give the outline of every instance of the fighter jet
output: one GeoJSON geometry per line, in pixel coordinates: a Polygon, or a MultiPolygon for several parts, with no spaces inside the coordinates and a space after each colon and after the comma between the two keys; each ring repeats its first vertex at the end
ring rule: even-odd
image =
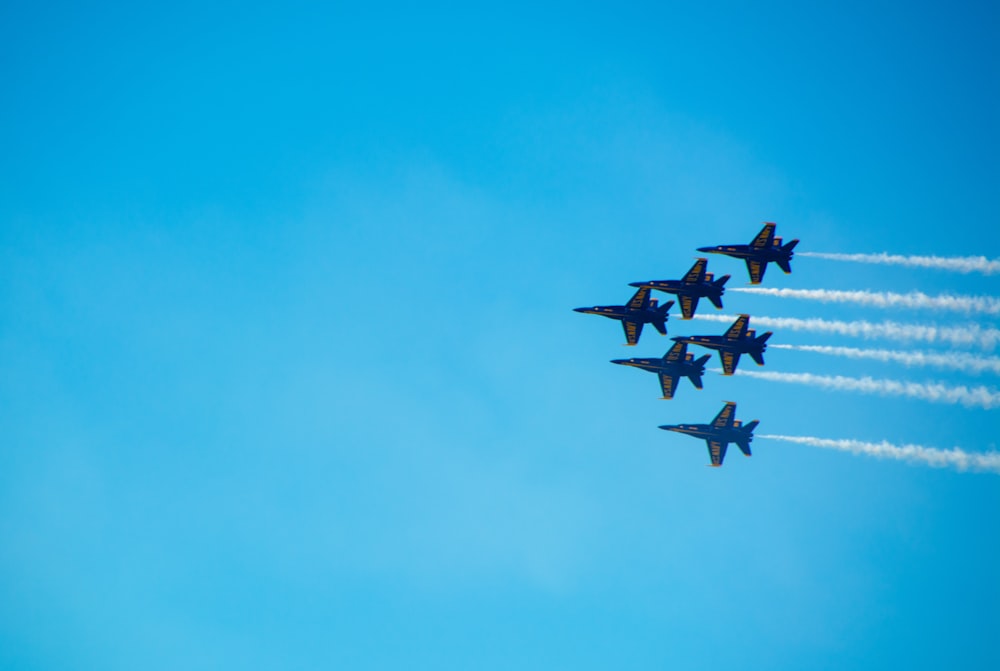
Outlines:
{"type": "Polygon", "coordinates": [[[640,288],[625,306],[598,306],[587,308],[575,308],[574,311],[589,314],[596,314],[621,321],[626,337],[628,345],[633,346],[637,344],[644,324],[649,323],[653,325],[661,335],[666,335],[667,331],[665,323],[669,317],[668,310],[674,305],[674,301],[669,301],[662,306],[658,306],[658,300],[649,298],[650,288],[640,288]]]}
{"type": "Polygon", "coordinates": [[[744,426],[740,420],[734,420],[736,402],[726,402],[723,408],[710,424],[694,424],[660,425],[660,429],[683,433],[706,441],[711,460],[711,466],[720,468],[724,460],[729,443],[736,443],[745,456],[750,457],[751,453],[750,445],[753,431],[760,422],[755,419],[744,426]]]}
{"type": "Polygon", "coordinates": [[[787,274],[791,272],[790,261],[793,255],[793,250],[800,240],[796,239],[786,244],[782,244],[782,238],[774,236],[775,223],[765,223],[763,228],[752,241],[749,245],[726,245],[697,248],[701,252],[722,254],[745,260],[752,284],[760,284],[765,273],[768,262],[775,262],[787,274]]]}
{"type": "Polygon", "coordinates": [[[662,399],[672,399],[678,378],[682,376],[687,376],[697,389],[702,389],[702,378],[705,362],[711,357],[710,353],[694,361],[693,355],[686,353],[687,345],[679,342],[674,344],[662,358],[644,358],[614,359],[612,363],[634,367],[658,374],[663,395],[662,399]]]}
{"type": "Polygon", "coordinates": [[[700,297],[707,297],[717,308],[722,309],[721,297],[724,292],[724,286],[731,275],[725,275],[717,280],[713,280],[713,274],[704,272],[708,260],[703,257],[697,259],[695,263],[681,280],[665,280],[631,283],[630,286],[643,287],[649,287],[656,290],[677,295],[680,301],[683,319],[690,319],[695,313],[700,297]]]}
{"type": "Polygon", "coordinates": [[[749,354],[758,365],[764,365],[763,353],[766,348],[766,342],[773,333],[769,331],[757,337],[754,330],[747,330],[749,315],[741,314],[738,318],[722,336],[682,336],[672,338],[677,342],[696,344],[706,348],[718,350],[723,365],[724,375],[731,375],[735,372],[741,354],[749,354]]]}

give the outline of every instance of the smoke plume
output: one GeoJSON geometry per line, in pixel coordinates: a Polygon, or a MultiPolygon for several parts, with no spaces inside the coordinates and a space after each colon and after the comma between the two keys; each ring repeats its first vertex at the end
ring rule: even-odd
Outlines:
{"type": "Polygon", "coordinates": [[[953,386],[937,383],[920,383],[867,377],[855,378],[837,375],[833,376],[817,375],[810,373],[788,373],[739,369],[736,374],[760,379],[813,386],[828,389],[866,393],[899,396],[946,404],[960,404],[967,407],[989,409],[1000,407],[1000,391],[983,386],[967,387],[963,385],[953,386]]]}
{"type": "MultiPolygon", "coordinates": [[[[907,341],[922,341],[930,343],[944,343],[956,346],[970,346],[977,345],[983,349],[995,349],[1000,342],[1000,329],[985,327],[972,323],[959,326],[944,327],[929,325],[918,325],[887,321],[880,322],[831,320],[819,318],[791,318],[758,316],[754,315],[751,322],[758,327],[839,334],[870,339],[880,338],[907,341]]],[[[703,313],[694,315],[695,319],[731,324],[737,316],[703,313]]]]}
{"type": "Polygon", "coordinates": [[[758,434],[757,438],[782,441],[850,452],[854,454],[864,454],[878,458],[898,460],[925,464],[937,468],[952,467],[960,471],[982,471],[1000,474],[1000,452],[970,453],[958,448],[941,449],[909,444],[895,445],[884,441],[876,443],[853,440],[832,440],[806,436],[764,435],[758,434]]]}
{"type": "Polygon", "coordinates": [[[832,303],[851,303],[875,307],[902,308],[910,308],[932,310],[942,310],[993,315],[1000,314],[1000,302],[997,298],[985,296],[967,296],[945,295],[931,296],[919,291],[914,291],[904,294],[892,292],[876,292],[860,290],[847,291],[820,289],[798,289],[747,287],[733,287],[729,291],[786,298],[797,298],[832,303]]]}
{"type": "Polygon", "coordinates": [[[961,352],[938,353],[932,352],[890,350],[886,349],[866,349],[849,347],[771,344],[772,348],[811,352],[857,359],[864,359],[898,363],[910,366],[927,366],[973,373],[987,373],[1000,374],[1000,357],[978,356],[961,352]]]}
{"type": "Polygon", "coordinates": [[[989,275],[1000,273],[1000,259],[988,259],[983,256],[959,257],[923,256],[911,255],[895,255],[886,253],[872,254],[853,254],[806,252],[797,252],[797,256],[818,258],[832,260],[885,265],[894,265],[948,270],[965,274],[978,273],[989,275]]]}

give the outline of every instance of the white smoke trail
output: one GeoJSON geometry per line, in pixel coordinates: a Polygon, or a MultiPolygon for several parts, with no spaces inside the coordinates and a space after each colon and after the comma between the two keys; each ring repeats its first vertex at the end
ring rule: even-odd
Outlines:
{"type": "Polygon", "coordinates": [[[985,471],[1000,474],[1000,452],[970,453],[957,448],[941,449],[909,444],[903,445],[895,445],[884,441],[876,443],[853,440],[832,440],[806,436],[762,435],[757,434],[757,438],[783,441],[850,452],[854,454],[863,454],[879,458],[921,463],[937,468],[952,467],[960,471],[985,471]]]}
{"type": "Polygon", "coordinates": [[[771,348],[784,349],[811,352],[857,359],[867,359],[880,361],[901,363],[908,366],[927,366],[976,373],[989,373],[1000,374],[1000,357],[982,357],[960,352],[941,353],[879,349],[865,349],[848,347],[770,344],[771,348]]]}
{"type": "Polygon", "coordinates": [[[900,396],[947,404],[961,404],[967,407],[976,407],[986,409],[1000,407],[1000,394],[997,390],[983,386],[967,387],[963,385],[951,386],[938,383],[919,383],[866,377],[856,378],[841,376],[827,376],[808,373],[791,373],[760,371],[739,369],[736,374],[761,379],[814,386],[829,389],[900,396]]]}
{"type": "Polygon", "coordinates": [[[894,255],[883,252],[878,254],[853,254],[806,252],[797,252],[796,256],[818,258],[832,260],[888,265],[895,265],[948,270],[966,274],[975,272],[990,275],[1000,273],[1000,259],[988,259],[983,256],[957,257],[924,256],[910,255],[894,255]]]}
{"type": "MultiPolygon", "coordinates": [[[[960,326],[946,327],[915,325],[889,321],[875,323],[862,320],[856,321],[843,321],[814,318],[803,319],[778,317],[752,316],[751,323],[758,327],[829,333],[872,339],[881,338],[908,341],[941,342],[956,346],[966,346],[977,345],[984,349],[995,349],[1000,342],[1000,329],[984,327],[972,323],[960,326]]],[[[695,319],[731,324],[736,319],[735,315],[723,315],[703,313],[694,315],[695,319]]]]}
{"type": "Polygon", "coordinates": [[[787,298],[796,298],[836,303],[852,303],[876,307],[894,307],[956,311],[968,314],[975,313],[994,315],[1000,314],[1000,299],[986,296],[963,296],[945,295],[931,296],[919,291],[914,291],[904,294],[892,292],[877,292],[858,290],[850,291],[819,289],[797,289],[746,287],[733,287],[729,291],[787,298]]]}

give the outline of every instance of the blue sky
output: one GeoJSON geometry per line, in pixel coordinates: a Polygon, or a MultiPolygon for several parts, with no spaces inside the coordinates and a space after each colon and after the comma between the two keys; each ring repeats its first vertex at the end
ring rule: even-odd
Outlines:
{"type": "MultiPolygon", "coordinates": [[[[697,246],[748,241],[767,220],[805,251],[1000,256],[997,9],[984,2],[957,7],[924,3],[734,3],[564,4],[331,6],[327,3],[8,4],[0,12],[0,528],[0,667],[15,669],[266,669],[944,668],[997,667],[1000,479],[758,439],[751,460],[732,452],[723,469],[708,469],[704,444],[655,429],[658,424],[709,421],[727,399],[765,432],[996,451],[996,411],[710,375],[700,392],[683,383],[674,401],[659,401],[653,376],[607,364],[612,357],[661,355],[670,342],[650,330],[631,352],[615,323],[571,312],[575,306],[624,302],[631,281],[677,277],[691,265],[697,246]]],[[[797,258],[792,276],[770,269],[764,286],[998,295],[998,278],[797,258]]],[[[995,318],[776,299],[730,292],[724,313],[997,326],[995,318]]],[[[764,369],[997,387],[996,378],[771,349],[764,369]]],[[[772,343],[893,347],[893,343],[776,330],[772,343]]],[[[670,335],[720,332],[724,326],[672,317],[670,335]]],[[[739,261],[713,256],[708,269],[748,281],[739,261]]]]}

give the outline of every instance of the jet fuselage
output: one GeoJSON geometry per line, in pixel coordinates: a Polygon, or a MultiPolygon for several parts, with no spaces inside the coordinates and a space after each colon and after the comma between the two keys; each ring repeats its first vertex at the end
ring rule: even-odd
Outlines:
{"type": "Polygon", "coordinates": [[[670,362],[663,358],[636,358],[611,360],[612,363],[638,368],[647,371],[657,373],[666,373],[679,376],[700,375],[704,374],[704,362],[698,363],[693,361],[693,356],[688,353],[686,361],[670,362]]]}
{"type": "Polygon", "coordinates": [[[752,442],[752,429],[735,425],[729,428],[716,428],[709,424],[679,424],[677,425],[663,425],[658,428],[692,436],[700,439],[717,441],[725,443],[734,443],[743,444],[752,442]]]}
{"type": "Polygon", "coordinates": [[[588,308],[575,308],[574,311],[586,314],[595,314],[618,320],[627,319],[644,323],[650,323],[664,319],[663,315],[656,312],[655,310],[645,309],[634,310],[626,306],[596,306],[588,308]]]}
{"type": "Polygon", "coordinates": [[[680,296],[687,296],[693,298],[707,298],[717,305],[721,307],[721,297],[725,291],[723,286],[706,282],[695,284],[686,283],[681,280],[657,280],[659,281],[637,282],[629,283],[632,287],[647,286],[655,290],[680,296]]]}
{"type": "Polygon", "coordinates": [[[773,247],[760,249],[756,249],[748,245],[722,245],[718,246],[697,248],[701,252],[722,254],[736,258],[757,260],[767,262],[789,261],[793,257],[793,252],[784,250],[780,247],[773,247]]]}
{"type": "MultiPolygon", "coordinates": [[[[760,355],[766,350],[766,342],[761,342],[756,338],[754,330],[749,330],[743,338],[737,339],[730,339],[723,335],[691,336],[679,336],[671,339],[675,341],[690,344],[694,344],[714,350],[731,352],[735,354],[747,354],[752,353],[760,355]]],[[[764,335],[770,336],[772,332],[768,332],[764,335]]]]}

